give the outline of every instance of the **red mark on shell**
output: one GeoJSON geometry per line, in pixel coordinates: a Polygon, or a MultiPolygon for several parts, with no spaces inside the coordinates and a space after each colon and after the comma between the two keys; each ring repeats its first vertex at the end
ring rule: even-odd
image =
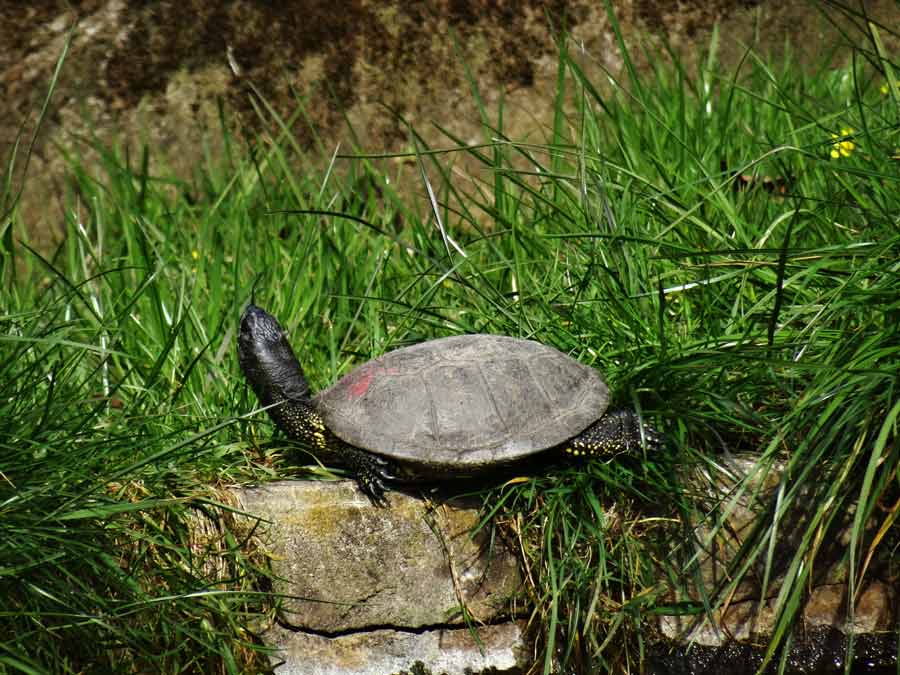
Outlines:
{"type": "Polygon", "coordinates": [[[366,393],[377,376],[384,375],[390,375],[398,373],[397,368],[387,368],[377,364],[366,364],[357,369],[348,376],[349,380],[347,391],[347,399],[354,399],[362,396],[366,393]]]}

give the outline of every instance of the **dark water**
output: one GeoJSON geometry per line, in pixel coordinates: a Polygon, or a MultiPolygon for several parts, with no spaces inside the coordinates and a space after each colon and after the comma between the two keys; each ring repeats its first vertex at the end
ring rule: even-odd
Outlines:
{"type": "MultiPolygon", "coordinates": [[[[682,645],[658,645],[652,648],[649,660],[648,675],[754,675],[763,662],[764,649],[748,645],[736,644],[716,648],[695,646],[688,649],[682,645]]],[[[790,651],[785,672],[791,675],[841,675],[845,672],[848,638],[835,629],[823,628],[806,632],[802,640],[797,640],[790,651]]],[[[898,634],[856,636],[853,643],[853,657],[849,672],[853,675],[900,675],[897,662],[898,634]]],[[[778,658],[765,669],[766,675],[778,673],[778,658]]]]}

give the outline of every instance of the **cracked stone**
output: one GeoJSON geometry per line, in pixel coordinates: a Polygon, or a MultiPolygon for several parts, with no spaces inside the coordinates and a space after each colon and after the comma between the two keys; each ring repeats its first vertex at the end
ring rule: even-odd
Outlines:
{"type": "Polygon", "coordinates": [[[361,629],[392,627],[414,629],[426,626],[463,624],[462,604],[476,622],[492,623],[507,615],[509,600],[522,585],[518,565],[513,553],[496,539],[492,540],[487,531],[472,535],[480,519],[476,506],[430,506],[427,502],[393,491],[386,508],[374,507],[352,481],[328,482],[304,481],[281,481],[235,492],[243,510],[266,521],[264,539],[275,578],[274,592],[285,595],[280,620],[289,627],[333,635],[361,629]]]}

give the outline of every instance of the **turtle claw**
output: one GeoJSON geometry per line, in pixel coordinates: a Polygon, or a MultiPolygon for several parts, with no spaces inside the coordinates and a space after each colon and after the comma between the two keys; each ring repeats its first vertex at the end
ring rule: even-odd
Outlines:
{"type": "Polygon", "coordinates": [[[394,483],[399,482],[401,479],[395,469],[395,465],[391,462],[381,457],[374,456],[377,461],[378,469],[374,471],[380,480],[378,482],[394,483]]]}
{"type": "Polygon", "coordinates": [[[384,458],[358,449],[347,446],[344,450],[344,459],[354,474],[358,485],[362,492],[377,506],[387,506],[387,501],[385,494],[390,488],[390,483],[396,482],[398,478],[393,470],[393,464],[384,458]]]}
{"type": "Polygon", "coordinates": [[[366,495],[375,506],[383,507],[387,505],[387,500],[385,496],[386,486],[377,474],[357,475],[357,483],[362,492],[366,495]]]}
{"type": "Polygon", "coordinates": [[[359,487],[369,498],[374,505],[381,507],[388,506],[388,501],[385,494],[391,489],[391,483],[397,482],[397,477],[386,468],[390,464],[386,464],[385,469],[369,467],[363,471],[357,474],[356,478],[359,487]]]}

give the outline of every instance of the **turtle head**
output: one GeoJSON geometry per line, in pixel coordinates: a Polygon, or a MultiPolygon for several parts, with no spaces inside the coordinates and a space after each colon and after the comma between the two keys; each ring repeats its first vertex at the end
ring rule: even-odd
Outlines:
{"type": "Polygon", "coordinates": [[[284,330],[274,317],[252,303],[246,309],[241,319],[238,341],[238,357],[241,369],[262,404],[266,406],[283,400],[309,402],[309,387],[297,358],[286,338],[284,330]]]}

